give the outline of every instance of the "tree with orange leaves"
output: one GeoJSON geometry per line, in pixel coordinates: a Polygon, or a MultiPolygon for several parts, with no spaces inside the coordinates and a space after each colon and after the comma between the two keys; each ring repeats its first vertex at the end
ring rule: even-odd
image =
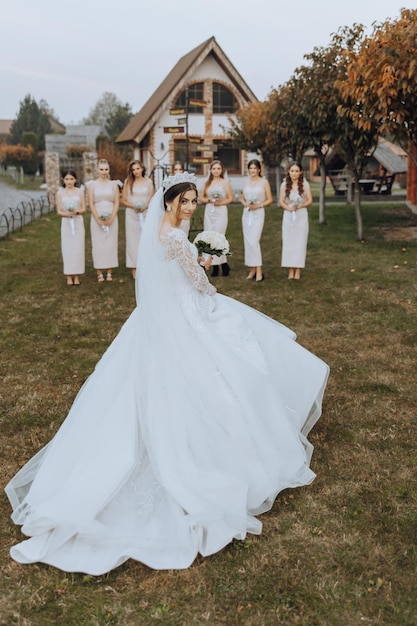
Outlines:
{"type": "Polygon", "coordinates": [[[339,86],[342,94],[349,94],[353,102],[357,103],[356,107],[343,109],[343,113],[356,121],[359,127],[366,131],[374,124],[377,124],[381,135],[391,134],[402,146],[405,150],[410,150],[413,157],[417,145],[417,10],[401,9],[400,18],[374,25],[372,36],[365,38],[359,49],[347,49],[345,53],[347,61],[347,77],[339,86]]]}
{"type": "Polygon", "coordinates": [[[20,144],[16,145],[0,144],[0,163],[5,165],[16,166],[21,167],[32,159],[34,153],[34,149],[32,145],[24,146],[20,144]]]}

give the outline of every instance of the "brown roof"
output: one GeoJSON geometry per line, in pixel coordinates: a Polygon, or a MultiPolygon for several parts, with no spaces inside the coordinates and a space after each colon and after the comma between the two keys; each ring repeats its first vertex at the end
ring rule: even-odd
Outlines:
{"type": "Polygon", "coordinates": [[[379,138],[377,146],[373,154],[373,156],[386,170],[392,174],[403,173],[407,172],[408,160],[408,155],[401,147],[383,138],[379,138]]]}
{"type": "Polygon", "coordinates": [[[249,101],[257,101],[256,97],[220,47],[213,36],[182,57],[137,114],[132,119],[116,140],[116,143],[128,143],[132,141],[140,143],[158,120],[162,111],[166,106],[174,91],[182,86],[209,54],[213,55],[226,73],[235,87],[249,101]]]}
{"type": "MultiPolygon", "coordinates": [[[[52,131],[54,133],[65,133],[65,126],[48,113],[48,118],[50,122],[52,131]]],[[[9,134],[11,126],[14,120],[5,120],[0,119],[0,134],[9,134]]]]}
{"type": "Polygon", "coordinates": [[[54,133],[65,134],[66,130],[66,127],[48,112],[47,113],[48,117],[51,127],[51,132],[54,133]]]}
{"type": "Polygon", "coordinates": [[[0,119],[0,134],[8,134],[10,133],[10,129],[13,122],[13,120],[10,120],[0,119]]]}

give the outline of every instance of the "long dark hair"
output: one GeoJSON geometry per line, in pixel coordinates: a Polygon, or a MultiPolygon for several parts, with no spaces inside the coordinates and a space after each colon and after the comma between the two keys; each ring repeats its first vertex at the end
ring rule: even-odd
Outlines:
{"type": "Polygon", "coordinates": [[[194,190],[198,196],[197,188],[195,184],[191,182],[183,182],[172,186],[165,192],[164,196],[164,200],[165,210],[167,207],[167,203],[173,201],[179,195],[179,203],[181,203],[182,199],[187,191],[194,190]]]}
{"type": "Polygon", "coordinates": [[[248,170],[251,165],[255,165],[258,170],[258,175],[261,176],[261,164],[259,160],[257,159],[251,159],[248,163],[248,170]]]}
{"type": "Polygon", "coordinates": [[[298,166],[300,170],[300,175],[298,179],[298,192],[301,197],[304,193],[304,177],[302,168],[301,163],[297,161],[292,161],[288,167],[286,176],[285,180],[286,186],[285,193],[285,197],[289,197],[292,189],[293,184],[289,172],[290,168],[294,165],[298,166]]]}
{"type": "Polygon", "coordinates": [[[212,181],[213,180],[213,176],[211,172],[213,165],[218,164],[220,165],[222,169],[221,176],[224,180],[224,173],[225,169],[223,163],[218,159],[214,159],[216,160],[213,160],[210,166],[210,173],[208,178],[204,184],[202,191],[203,194],[205,194],[206,190],[212,181]]]}
{"type": "Polygon", "coordinates": [[[130,188],[130,192],[133,192],[133,185],[135,181],[135,177],[132,171],[132,167],[134,164],[138,164],[142,169],[142,178],[144,178],[146,173],[146,169],[144,165],[141,161],[136,159],[136,160],[131,161],[128,166],[127,177],[125,183],[129,183],[128,184],[130,188]]]}
{"type": "Polygon", "coordinates": [[[65,189],[65,184],[64,180],[67,175],[70,175],[75,178],[76,183],[75,183],[76,185],[78,181],[78,177],[77,174],[75,170],[68,168],[70,169],[67,169],[63,170],[62,175],[63,182],[63,186],[65,189]]]}

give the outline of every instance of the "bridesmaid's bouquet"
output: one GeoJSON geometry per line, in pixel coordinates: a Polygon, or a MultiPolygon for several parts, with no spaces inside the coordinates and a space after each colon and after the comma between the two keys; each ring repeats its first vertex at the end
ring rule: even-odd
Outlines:
{"type": "Polygon", "coordinates": [[[207,258],[210,256],[220,256],[224,255],[227,256],[231,255],[229,243],[225,236],[220,233],[212,231],[203,231],[197,235],[193,242],[197,249],[200,257],[207,258]]]}
{"type": "Polygon", "coordinates": [[[70,221],[70,226],[72,235],[75,235],[75,227],[73,215],[75,212],[77,207],[77,203],[75,200],[68,198],[64,198],[62,202],[62,206],[64,210],[65,211],[71,214],[70,221]]]}
{"type": "Polygon", "coordinates": [[[218,188],[212,188],[214,189],[210,190],[209,195],[210,199],[214,200],[215,201],[216,200],[224,197],[223,191],[220,187],[218,188]]]}
{"type": "MultiPolygon", "coordinates": [[[[111,217],[109,213],[104,213],[99,215],[100,220],[105,221],[106,221],[111,217]]],[[[103,231],[107,234],[109,233],[109,227],[106,225],[102,225],[101,227],[103,231]]]]}
{"type": "Polygon", "coordinates": [[[212,205],[210,211],[213,214],[215,211],[215,201],[224,197],[223,189],[220,187],[215,187],[209,191],[209,198],[212,205]]]}
{"type": "Polygon", "coordinates": [[[134,209],[139,212],[144,211],[146,207],[146,203],[145,202],[141,200],[138,200],[133,203],[134,205],[134,209]]]}
{"type": "Polygon", "coordinates": [[[77,207],[77,202],[71,199],[64,199],[62,203],[63,209],[68,212],[72,213],[75,212],[75,211],[77,207]]]}
{"type": "MultiPolygon", "coordinates": [[[[299,208],[302,205],[303,201],[303,197],[298,193],[296,194],[291,194],[290,199],[290,206],[299,208]]],[[[296,222],[296,213],[294,210],[291,214],[291,220],[293,224],[296,222]]]]}
{"type": "Polygon", "coordinates": [[[250,204],[254,204],[258,203],[258,196],[253,194],[248,196],[248,203],[250,204]]]}

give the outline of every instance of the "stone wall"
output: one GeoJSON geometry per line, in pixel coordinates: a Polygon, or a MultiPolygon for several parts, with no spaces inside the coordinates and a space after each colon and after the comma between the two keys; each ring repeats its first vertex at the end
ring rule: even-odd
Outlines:
{"type": "MultiPolygon", "coordinates": [[[[56,194],[60,186],[62,186],[60,162],[59,152],[46,152],[45,157],[45,179],[47,186],[47,193],[50,207],[55,207],[56,194]]],[[[84,184],[96,178],[98,157],[96,152],[88,152],[83,153],[82,164],[82,180],[78,180],[80,184],[84,184]]]]}
{"type": "Polygon", "coordinates": [[[56,199],[56,194],[60,185],[61,181],[59,159],[59,154],[56,152],[46,152],[45,157],[45,179],[47,186],[47,191],[50,208],[57,206],[55,205],[56,199]]]}
{"type": "Polygon", "coordinates": [[[84,152],[83,155],[83,182],[84,184],[96,178],[98,163],[98,157],[96,152],[84,152]]]}
{"type": "Polygon", "coordinates": [[[95,150],[97,136],[101,133],[101,127],[96,125],[69,125],[66,129],[66,134],[62,135],[54,134],[48,134],[45,136],[46,152],[58,152],[61,158],[67,157],[67,153],[66,150],[68,146],[88,146],[90,149],[95,150]]]}

